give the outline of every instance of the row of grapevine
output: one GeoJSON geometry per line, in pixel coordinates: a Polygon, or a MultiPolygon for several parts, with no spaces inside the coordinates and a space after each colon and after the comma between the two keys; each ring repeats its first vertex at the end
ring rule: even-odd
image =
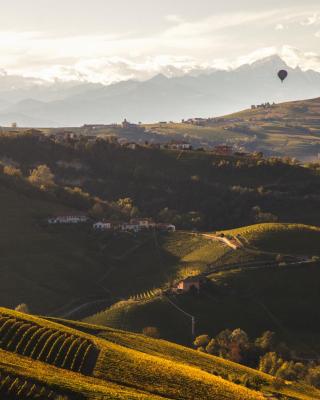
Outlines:
{"type": "Polygon", "coordinates": [[[131,296],[129,300],[137,301],[150,300],[161,295],[162,294],[162,290],[160,289],[154,289],[132,296],[131,296]]]}
{"type": "Polygon", "coordinates": [[[64,399],[68,400],[70,397],[63,394],[57,392],[37,382],[25,379],[25,378],[12,375],[5,373],[7,372],[0,371],[0,399],[13,400],[35,399],[40,400],[52,400],[56,399],[60,396],[64,399]]]}
{"type": "Polygon", "coordinates": [[[67,333],[46,327],[42,327],[32,322],[5,315],[0,315],[0,348],[4,350],[9,351],[62,368],[82,373],[88,375],[92,374],[99,352],[98,348],[89,340],[67,333]]]}

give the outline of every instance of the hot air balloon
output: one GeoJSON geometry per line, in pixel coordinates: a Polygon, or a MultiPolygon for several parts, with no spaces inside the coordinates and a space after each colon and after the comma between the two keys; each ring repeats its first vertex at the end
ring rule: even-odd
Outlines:
{"type": "Polygon", "coordinates": [[[285,70],[281,70],[278,72],[278,76],[282,83],[283,83],[283,81],[287,78],[288,74],[289,73],[285,70]]]}

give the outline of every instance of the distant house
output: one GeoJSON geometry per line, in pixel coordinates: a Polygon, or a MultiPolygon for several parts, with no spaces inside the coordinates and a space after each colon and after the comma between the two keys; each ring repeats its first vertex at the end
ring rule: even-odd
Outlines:
{"type": "Polygon", "coordinates": [[[113,224],[109,221],[99,221],[93,225],[93,229],[99,231],[107,231],[113,229],[113,224]]]}
{"type": "Polygon", "coordinates": [[[127,129],[137,128],[138,126],[137,124],[131,123],[125,118],[123,122],[122,123],[122,128],[127,129]]]}
{"type": "Polygon", "coordinates": [[[172,142],[168,144],[168,148],[174,150],[191,150],[192,148],[191,144],[187,142],[181,141],[172,141],[172,142]]]}
{"type": "Polygon", "coordinates": [[[114,222],[103,220],[97,222],[93,224],[93,229],[97,231],[106,231],[111,230],[113,231],[132,232],[136,233],[153,229],[164,232],[175,232],[176,228],[174,225],[170,224],[160,223],[156,223],[150,218],[137,218],[135,219],[131,219],[130,222],[114,222]]]}
{"type": "Polygon", "coordinates": [[[201,277],[197,276],[195,277],[189,277],[179,282],[176,288],[177,291],[186,293],[190,291],[191,290],[196,290],[199,292],[203,283],[203,278],[201,277]]]}
{"type": "Polygon", "coordinates": [[[127,223],[124,223],[120,224],[120,230],[124,232],[132,232],[137,233],[141,231],[141,226],[139,224],[127,223]]]}
{"type": "Polygon", "coordinates": [[[186,123],[200,126],[205,126],[205,125],[209,120],[210,119],[202,118],[191,118],[186,121],[186,123]]]}
{"type": "Polygon", "coordinates": [[[172,224],[171,224],[160,223],[156,225],[156,228],[161,231],[166,232],[175,232],[176,230],[176,226],[172,224]]]}
{"type": "Polygon", "coordinates": [[[81,214],[68,214],[64,215],[55,216],[48,218],[48,223],[51,224],[77,224],[84,223],[88,222],[89,219],[87,215],[81,214]]]}

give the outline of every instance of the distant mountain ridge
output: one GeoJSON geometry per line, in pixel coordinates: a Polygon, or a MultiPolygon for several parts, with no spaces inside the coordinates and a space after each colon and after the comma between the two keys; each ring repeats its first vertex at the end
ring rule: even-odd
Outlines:
{"type": "Polygon", "coordinates": [[[184,118],[217,116],[234,112],[248,107],[252,104],[259,104],[265,102],[281,102],[311,98],[320,96],[320,73],[312,70],[303,71],[298,67],[294,69],[289,67],[279,56],[275,55],[252,63],[243,65],[236,69],[227,71],[221,70],[214,70],[209,73],[190,74],[178,77],[169,78],[161,74],[143,82],[132,80],[116,83],[108,86],[85,82],[75,82],[44,84],[34,79],[17,77],[17,82],[11,77],[6,75],[0,76],[0,125],[7,125],[15,121],[22,126],[77,126],[87,123],[108,123],[119,122],[125,118],[135,122],[152,122],[162,120],[173,120],[178,121],[184,118]],[[282,85],[277,77],[278,69],[288,69],[289,77],[282,85]]]}

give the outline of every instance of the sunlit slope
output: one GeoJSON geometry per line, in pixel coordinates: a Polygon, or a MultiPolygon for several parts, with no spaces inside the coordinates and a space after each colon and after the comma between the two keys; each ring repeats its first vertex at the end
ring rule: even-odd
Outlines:
{"type": "Polygon", "coordinates": [[[236,143],[246,141],[251,144],[251,148],[277,155],[298,157],[300,159],[307,159],[311,156],[316,159],[318,149],[320,145],[319,115],[320,98],[315,99],[282,103],[277,104],[270,108],[265,108],[249,109],[245,110],[206,122],[203,126],[181,123],[159,124],[147,125],[147,128],[162,134],[177,134],[186,135],[200,139],[214,141],[218,143],[229,141],[236,143]]]}
{"type": "Polygon", "coordinates": [[[227,235],[237,236],[242,240],[245,245],[252,246],[262,251],[277,252],[283,253],[307,255],[311,256],[320,254],[320,227],[300,224],[267,223],[264,223],[223,232],[227,235]]]}
{"type": "Polygon", "coordinates": [[[310,351],[309,345],[318,348],[316,337],[320,333],[319,317],[319,309],[313,306],[320,301],[318,286],[320,271],[317,263],[294,264],[297,255],[312,258],[319,253],[320,231],[318,227],[293,224],[261,224],[224,232],[225,236],[238,237],[243,247],[235,251],[215,239],[213,234],[198,234],[194,235],[178,234],[168,239],[167,248],[176,255],[179,268],[186,276],[204,272],[210,270],[210,266],[218,266],[218,271],[208,275],[212,282],[211,286],[201,291],[200,295],[175,295],[153,296],[148,294],[119,302],[106,310],[86,319],[87,322],[138,332],[147,326],[157,326],[162,337],[180,343],[191,343],[191,318],[176,309],[170,302],[170,298],[179,307],[196,318],[196,330],[198,334],[207,333],[215,334],[226,328],[241,328],[246,330],[249,335],[256,336],[269,329],[274,330],[287,342],[304,351],[310,351]],[[288,257],[289,263],[285,263],[280,267],[274,262],[279,254],[288,257]],[[223,266],[236,263],[232,271],[224,271],[223,266]],[[258,266],[250,269],[250,263],[259,261],[258,266]],[[274,263],[271,267],[265,268],[264,263],[274,263]]]}
{"type": "MultiPolygon", "coordinates": [[[[30,399],[36,398],[36,394],[42,393],[43,398],[54,398],[58,395],[64,395],[68,399],[162,399],[190,400],[197,399],[250,400],[263,399],[262,390],[275,391],[272,385],[274,378],[246,367],[160,340],[155,340],[142,336],[64,320],[58,323],[0,308],[1,321],[0,326],[1,347],[0,376],[1,387],[6,389],[8,398],[22,399],[27,390],[35,390],[30,399]],[[72,362],[78,358],[83,359],[86,365],[90,359],[92,369],[77,371],[71,368],[72,362]],[[82,343],[90,343],[97,351],[94,357],[86,359],[80,349],[82,343]],[[58,362],[54,364],[52,356],[60,354],[58,362]],[[4,327],[4,319],[12,321],[4,327]],[[29,331],[32,327],[37,329],[29,331]]],[[[315,399],[320,398],[319,392],[309,387],[303,387],[293,384],[287,384],[281,392],[299,399],[315,399]]]]}
{"type": "MultiPolygon", "coordinates": [[[[163,358],[171,362],[182,363],[191,367],[195,367],[214,375],[218,376],[230,381],[236,382],[241,385],[257,385],[262,392],[277,392],[272,387],[273,377],[241,365],[216,357],[200,352],[196,352],[188,348],[177,345],[166,341],[149,338],[143,335],[121,331],[105,327],[72,321],[59,320],[58,322],[88,333],[92,332],[94,334],[109,341],[127,348],[151,355],[163,358]]],[[[312,388],[287,382],[287,386],[280,391],[287,396],[291,396],[296,399],[319,398],[319,392],[312,388]]]]}

